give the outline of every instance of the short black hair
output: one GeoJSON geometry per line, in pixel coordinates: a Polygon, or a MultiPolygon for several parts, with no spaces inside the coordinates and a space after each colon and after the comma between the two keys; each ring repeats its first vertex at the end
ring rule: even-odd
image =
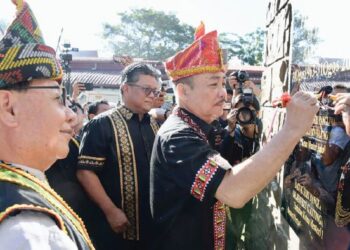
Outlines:
{"type": "Polygon", "coordinates": [[[101,101],[97,101],[92,103],[88,106],[88,110],[87,111],[88,115],[91,114],[92,114],[96,115],[98,110],[99,105],[104,104],[109,105],[109,103],[105,100],[99,100],[101,101]]]}
{"type": "Polygon", "coordinates": [[[10,90],[23,91],[27,91],[27,86],[28,88],[31,82],[29,81],[21,81],[23,82],[13,83],[15,84],[10,84],[0,87],[0,90],[10,90]]]}
{"type": "MultiPolygon", "coordinates": [[[[251,99],[252,97],[251,104],[254,108],[256,111],[260,111],[260,103],[256,96],[252,94],[251,99]]],[[[243,103],[244,96],[245,95],[241,94],[237,96],[235,102],[235,106],[239,103],[243,103]]]]}
{"type": "Polygon", "coordinates": [[[189,85],[192,89],[193,87],[193,76],[189,76],[187,77],[181,78],[175,81],[173,81],[173,82],[175,86],[180,83],[183,83],[189,85]]]}
{"type": "Polygon", "coordinates": [[[69,108],[75,112],[73,113],[77,113],[78,109],[80,109],[84,115],[84,110],[82,106],[77,102],[73,101],[71,101],[71,105],[69,105],[69,108]]]}
{"type": "Polygon", "coordinates": [[[161,75],[159,70],[158,70],[151,65],[143,62],[137,62],[131,64],[124,68],[124,69],[121,74],[120,83],[123,84],[129,84],[131,85],[135,83],[139,80],[139,76],[142,74],[143,75],[147,75],[152,76],[157,79],[158,82],[159,80],[161,75]]]}

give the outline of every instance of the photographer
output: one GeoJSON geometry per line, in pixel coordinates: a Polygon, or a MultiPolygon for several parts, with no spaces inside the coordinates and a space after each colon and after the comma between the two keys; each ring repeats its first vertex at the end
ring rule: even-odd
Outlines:
{"type": "Polygon", "coordinates": [[[261,93],[261,89],[256,86],[250,79],[249,81],[249,76],[247,72],[245,71],[239,70],[241,71],[233,71],[229,76],[229,81],[228,81],[230,86],[234,92],[234,97],[241,93],[240,88],[249,89],[251,89],[254,95],[258,97],[259,97],[261,93]]]}
{"type": "MultiPolygon", "coordinates": [[[[233,166],[243,161],[251,156],[259,150],[259,144],[262,127],[261,121],[258,117],[258,113],[260,109],[260,104],[256,97],[252,94],[242,94],[236,95],[234,107],[228,115],[228,126],[227,128],[229,135],[225,137],[221,146],[221,152],[223,157],[229,161],[233,166]]],[[[233,249],[241,249],[247,240],[248,223],[252,212],[252,199],[242,208],[238,209],[230,208],[230,210],[232,221],[227,224],[227,231],[232,233],[233,243],[228,243],[228,246],[234,245],[233,249]],[[243,234],[245,241],[240,240],[243,234]]]]}

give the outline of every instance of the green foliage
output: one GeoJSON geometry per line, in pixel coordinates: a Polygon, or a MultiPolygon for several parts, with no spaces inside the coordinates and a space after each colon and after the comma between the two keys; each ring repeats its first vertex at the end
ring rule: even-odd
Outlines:
{"type": "Polygon", "coordinates": [[[261,28],[257,28],[254,32],[248,33],[242,36],[232,33],[224,33],[220,34],[219,39],[222,47],[228,50],[228,60],[232,59],[235,56],[241,60],[243,64],[254,65],[262,65],[263,59],[264,42],[265,38],[265,32],[261,28]]]}
{"type": "Polygon", "coordinates": [[[185,24],[181,24],[179,19],[173,14],[168,14],[162,11],[158,11],[151,9],[133,9],[128,12],[118,13],[121,21],[119,25],[104,24],[103,30],[103,37],[107,40],[114,51],[116,55],[128,55],[132,57],[138,57],[155,60],[163,60],[173,55],[177,52],[184,48],[193,41],[194,28],[192,26],[185,24]]]}
{"type": "Polygon", "coordinates": [[[306,25],[308,17],[302,16],[300,12],[296,11],[294,14],[293,40],[292,47],[292,59],[293,63],[298,64],[303,63],[308,57],[313,55],[317,44],[323,41],[319,37],[319,29],[314,27],[315,28],[308,28],[306,25]]]}

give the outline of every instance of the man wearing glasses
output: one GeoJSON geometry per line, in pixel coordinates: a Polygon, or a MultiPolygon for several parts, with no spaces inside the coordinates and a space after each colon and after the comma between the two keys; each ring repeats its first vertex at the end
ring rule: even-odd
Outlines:
{"type": "Polygon", "coordinates": [[[22,1],[13,1],[17,6],[17,16],[0,43],[0,141],[1,145],[0,156],[0,249],[94,249],[82,221],[64,201],[51,189],[46,180],[44,173],[57,159],[65,158],[69,150],[68,143],[72,136],[72,126],[75,120],[75,114],[65,106],[65,93],[58,82],[62,76],[62,71],[53,49],[45,45],[34,17],[28,5],[22,1]]]}
{"type": "Polygon", "coordinates": [[[153,106],[154,100],[160,93],[159,72],[150,65],[143,63],[132,63],[124,69],[121,76],[122,105],[104,113],[90,121],[84,129],[82,139],[78,161],[78,178],[81,183],[91,198],[95,202],[102,212],[102,216],[96,215],[95,219],[98,235],[92,235],[98,249],[147,249],[149,236],[152,230],[152,223],[149,205],[149,165],[153,143],[158,127],[156,122],[147,114],[153,106]]]}

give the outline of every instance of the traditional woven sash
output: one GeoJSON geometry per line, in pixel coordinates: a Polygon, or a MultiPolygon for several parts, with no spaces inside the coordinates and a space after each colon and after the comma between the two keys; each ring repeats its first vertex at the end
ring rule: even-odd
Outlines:
{"type": "MultiPolygon", "coordinates": [[[[123,233],[123,238],[129,240],[140,240],[139,215],[139,197],[137,167],[133,142],[127,124],[127,120],[131,119],[133,113],[122,105],[109,115],[113,128],[115,137],[116,147],[116,151],[118,162],[120,177],[121,199],[122,199],[121,203],[122,209],[126,215],[131,225],[128,227],[127,231],[123,233]]],[[[155,135],[159,127],[158,126],[155,121],[151,118],[151,127],[155,135]]]]}
{"type": "Polygon", "coordinates": [[[33,204],[16,204],[7,208],[3,211],[0,211],[0,222],[1,222],[14,212],[21,210],[32,210],[49,214],[51,217],[55,218],[57,224],[64,233],[74,240],[74,238],[67,229],[68,225],[64,220],[68,220],[69,226],[73,227],[75,231],[79,233],[85,243],[90,249],[94,249],[83,222],[79,217],[59,195],[47,184],[41,181],[32,175],[27,173],[24,171],[13,167],[4,163],[0,163],[0,182],[9,182],[18,185],[23,188],[31,190],[36,193],[51,205],[54,209],[48,207],[40,206],[33,204]]]}

